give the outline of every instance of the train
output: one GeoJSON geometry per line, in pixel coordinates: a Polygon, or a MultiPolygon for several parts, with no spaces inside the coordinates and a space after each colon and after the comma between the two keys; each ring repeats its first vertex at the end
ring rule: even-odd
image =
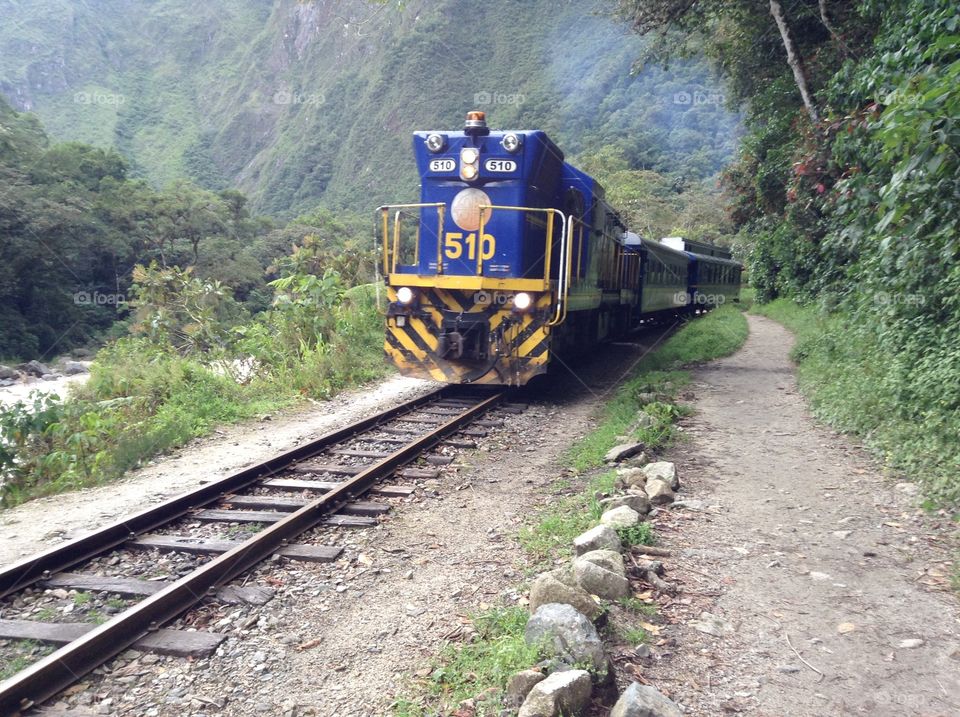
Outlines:
{"type": "Polygon", "coordinates": [[[605,199],[604,189],[595,179],[567,162],[561,149],[541,130],[490,130],[484,112],[470,111],[462,131],[414,131],[413,148],[420,180],[420,202],[377,207],[378,260],[386,286],[385,355],[403,374],[446,383],[522,386],[571,355],[588,351],[649,324],[681,320],[738,298],[742,266],[722,247],[674,236],[657,242],[631,231],[605,199]]]}

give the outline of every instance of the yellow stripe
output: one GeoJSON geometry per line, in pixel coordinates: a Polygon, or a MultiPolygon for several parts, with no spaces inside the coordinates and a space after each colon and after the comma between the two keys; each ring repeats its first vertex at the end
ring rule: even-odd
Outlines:
{"type": "Polygon", "coordinates": [[[459,301],[446,291],[439,288],[435,288],[435,291],[445,306],[454,311],[463,311],[463,308],[459,301]]]}
{"type": "Polygon", "coordinates": [[[547,337],[544,329],[540,328],[533,333],[519,348],[519,356],[525,356],[542,341],[547,337]]]}
{"type": "Polygon", "coordinates": [[[414,317],[410,317],[409,324],[432,351],[436,351],[438,347],[438,341],[437,337],[430,333],[428,329],[422,320],[414,317]]]}
{"type": "Polygon", "coordinates": [[[457,289],[466,291],[487,290],[521,291],[534,292],[548,292],[551,288],[550,283],[539,279],[499,279],[487,277],[446,275],[425,275],[401,274],[391,273],[389,277],[389,286],[434,287],[444,289],[457,289]]]}
{"type": "Polygon", "coordinates": [[[410,352],[420,361],[423,361],[426,357],[425,352],[419,348],[407,334],[405,330],[401,329],[397,329],[395,330],[391,328],[392,335],[410,352]]]}

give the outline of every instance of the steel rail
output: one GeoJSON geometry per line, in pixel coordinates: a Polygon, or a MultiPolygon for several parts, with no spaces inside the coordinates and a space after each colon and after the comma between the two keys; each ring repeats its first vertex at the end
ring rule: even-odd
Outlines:
{"type": "Polygon", "coordinates": [[[329,433],[304,445],[140,512],[129,516],[86,535],[14,563],[0,569],[0,599],[50,574],[63,571],[114,548],[139,534],[151,531],[184,515],[194,509],[213,503],[229,493],[244,489],[262,478],[270,477],[294,463],[310,458],[333,444],[341,442],[424,405],[457,394],[448,387],[442,388],[329,433]]]}
{"type": "Polygon", "coordinates": [[[416,439],[337,487],[169,586],[87,633],[0,684],[0,715],[9,715],[36,705],[57,694],[103,663],[127,648],[143,636],[175,618],[197,603],[212,590],[228,582],[271,555],[290,540],[319,524],[327,515],[368,490],[379,480],[387,476],[500,402],[505,394],[497,393],[479,402],[430,432],[416,439]]]}

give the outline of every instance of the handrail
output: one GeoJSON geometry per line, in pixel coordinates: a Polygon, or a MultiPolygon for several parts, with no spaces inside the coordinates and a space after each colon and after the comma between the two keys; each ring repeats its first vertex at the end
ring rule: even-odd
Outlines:
{"type": "MultiPolygon", "coordinates": [[[[415,203],[384,205],[377,207],[376,211],[382,214],[383,251],[382,258],[384,274],[395,273],[397,265],[400,235],[399,226],[399,219],[403,209],[411,209],[434,208],[438,209],[437,246],[437,273],[442,274],[442,237],[446,204],[442,202],[434,203],[415,203]],[[389,238],[389,214],[390,210],[397,210],[394,219],[394,233],[393,260],[391,265],[390,259],[389,238]]],[[[417,246],[417,255],[419,258],[419,240],[417,246]]]]}

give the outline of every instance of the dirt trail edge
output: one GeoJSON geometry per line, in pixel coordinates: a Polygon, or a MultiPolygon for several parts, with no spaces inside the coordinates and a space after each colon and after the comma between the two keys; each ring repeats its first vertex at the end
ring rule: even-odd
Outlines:
{"type": "Polygon", "coordinates": [[[861,450],[851,447],[847,439],[815,423],[797,387],[788,354],[793,340],[787,329],[765,318],[750,316],[750,338],[739,353],[698,369],[694,374],[695,414],[682,425],[691,438],[671,450],[685,480],[685,498],[703,501],[695,510],[677,508],[657,526],[664,545],[675,550],[671,574],[685,589],[663,610],[664,617],[677,623],[656,664],[646,675],[696,715],[744,714],[777,716],[890,715],[960,715],[960,613],[956,596],[949,591],[948,562],[955,537],[946,518],[926,515],[916,508],[913,484],[892,485],[861,450]]]}

